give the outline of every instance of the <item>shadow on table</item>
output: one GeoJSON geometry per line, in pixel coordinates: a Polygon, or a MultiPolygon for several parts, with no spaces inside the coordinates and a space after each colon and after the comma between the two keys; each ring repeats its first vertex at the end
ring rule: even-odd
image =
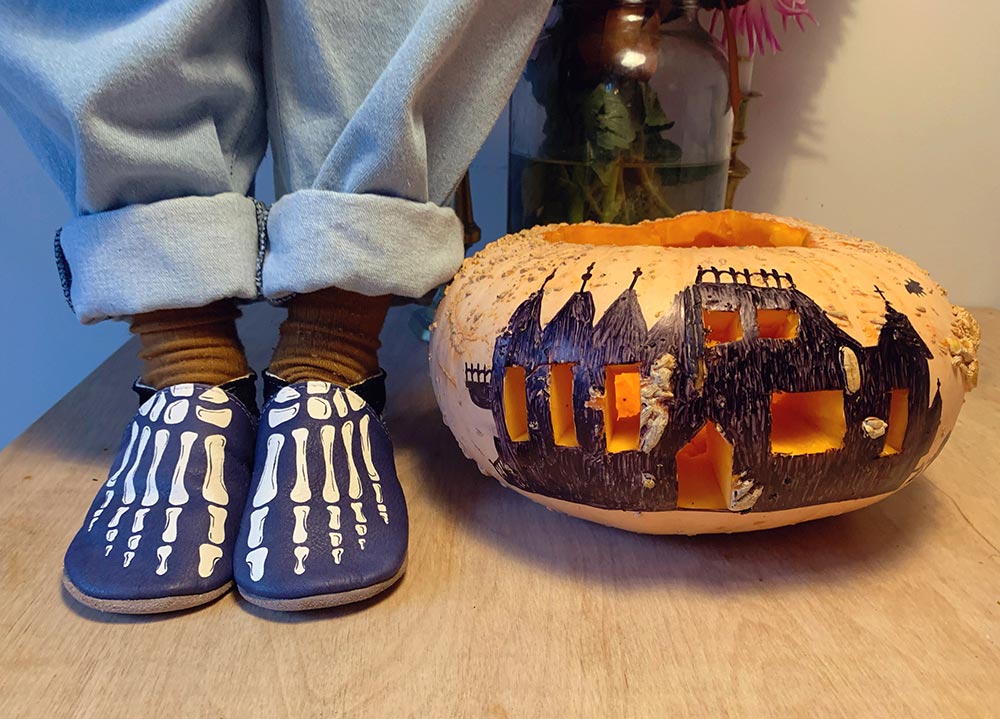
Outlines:
{"type": "Polygon", "coordinates": [[[935,522],[941,502],[926,481],[918,480],[904,491],[876,505],[852,513],[793,526],[748,533],[689,537],[641,535],[595,524],[549,510],[482,476],[472,461],[466,459],[445,426],[436,407],[420,413],[392,417],[392,429],[398,445],[419,437],[421,446],[411,448],[423,464],[419,475],[420,487],[408,487],[409,491],[426,491],[462,529],[520,559],[577,580],[639,587],[653,584],[698,586],[717,592],[737,592],[765,583],[778,585],[846,579],[864,570],[883,570],[918,547],[927,526],[935,522]]]}

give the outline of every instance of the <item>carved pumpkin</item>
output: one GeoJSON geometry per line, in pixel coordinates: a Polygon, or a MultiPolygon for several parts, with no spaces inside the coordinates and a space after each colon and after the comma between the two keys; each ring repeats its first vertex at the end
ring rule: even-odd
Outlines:
{"type": "Polygon", "coordinates": [[[588,224],[539,227],[500,239],[465,262],[439,308],[431,342],[431,372],[442,415],[465,453],[482,471],[547,507],[606,524],[647,533],[730,532],[772,527],[845,512],[874,503],[905,486],[937,455],[954,425],[966,391],[976,384],[978,327],[967,311],[949,304],[944,291],[913,262],[882,247],[795,220],[727,211],[689,214],[630,226],[588,224]]]}

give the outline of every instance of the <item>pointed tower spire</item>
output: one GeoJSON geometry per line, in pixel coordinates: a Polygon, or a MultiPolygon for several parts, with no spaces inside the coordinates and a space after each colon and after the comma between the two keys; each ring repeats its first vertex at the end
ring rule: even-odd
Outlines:
{"type": "Polygon", "coordinates": [[[582,276],[582,283],[581,287],[579,291],[580,293],[584,292],[586,285],[593,276],[592,271],[596,263],[592,262],[587,268],[586,272],[582,276]]]}
{"type": "Polygon", "coordinates": [[[641,268],[637,267],[633,273],[633,279],[628,289],[633,291],[635,287],[638,280],[643,274],[641,268]]]}
{"type": "Polygon", "coordinates": [[[556,271],[554,268],[550,273],[544,280],[538,291],[543,292],[546,286],[554,277],[556,273],[556,271]]]}

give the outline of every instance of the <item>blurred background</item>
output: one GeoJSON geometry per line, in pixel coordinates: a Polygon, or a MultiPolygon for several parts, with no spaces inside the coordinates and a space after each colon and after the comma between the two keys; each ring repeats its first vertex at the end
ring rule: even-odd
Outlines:
{"type": "MultiPolygon", "coordinates": [[[[915,259],[949,290],[952,301],[967,306],[1000,306],[1000,226],[993,215],[1000,188],[1000,140],[996,129],[1000,103],[1000,52],[992,30],[1000,24],[1000,5],[961,0],[946,4],[919,0],[903,4],[857,0],[814,0],[809,4],[821,25],[780,35],[785,52],[757,60],[753,88],[765,95],[750,106],[749,140],[739,153],[752,170],[736,196],[736,207],[795,216],[878,242],[915,259]]],[[[6,116],[0,116],[0,307],[0,377],[4,378],[0,407],[0,448],[5,446],[129,338],[122,322],[82,327],[65,304],[53,260],[52,236],[69,214],[66,202],[34,161],[6,116]]],[[[506,227],[507,117],[504,113],[473,164],[471,172],[476,218],[486,240],[503,235],[506,227]]],[[[268,159],[258,178],[258,196],[267,202],[274,199],[268,159]]]]}

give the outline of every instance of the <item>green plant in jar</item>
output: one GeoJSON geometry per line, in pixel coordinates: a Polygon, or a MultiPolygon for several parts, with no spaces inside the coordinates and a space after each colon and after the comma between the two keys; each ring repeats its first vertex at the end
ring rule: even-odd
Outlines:
{"type": "Polygon", "coordinates": [[[513,231],[537,224],[591,220],[629,224],[651,218],[668,217],[690,209],[720,209],[723,203],[732,127],[726,58],[697,20],[697,1],[637,2],[615,1],[593,2],[564,0],[557,2],[527,64],[512,101],[509,229],[513,231]]]}

